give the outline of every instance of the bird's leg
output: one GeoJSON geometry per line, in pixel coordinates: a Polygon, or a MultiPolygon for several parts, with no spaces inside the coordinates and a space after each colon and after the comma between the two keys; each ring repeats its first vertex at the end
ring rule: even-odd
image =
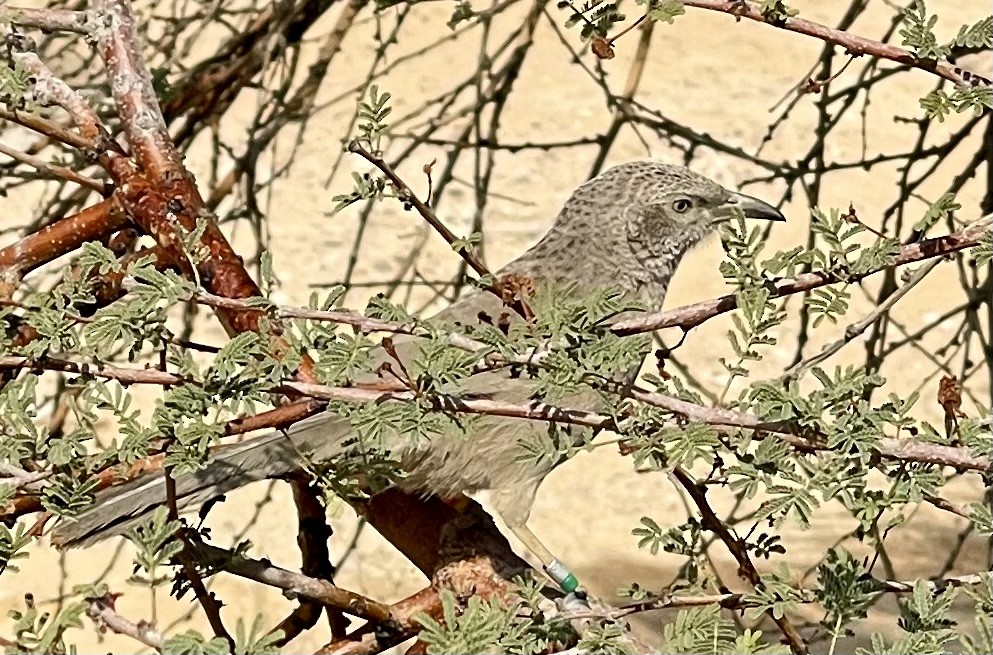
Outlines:
{"type": "Polygon", "coordinates": [[[563,590],[569,594],[577,593],[579,586],[576,576],[558,559],[548,549],[526,525],[509,526],[511,530],[527,549],[531,551],[541,562],[544,570],[563,590]]]}

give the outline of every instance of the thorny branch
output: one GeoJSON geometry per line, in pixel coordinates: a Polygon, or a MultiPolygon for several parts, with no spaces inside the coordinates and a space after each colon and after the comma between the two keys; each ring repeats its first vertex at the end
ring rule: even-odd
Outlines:
{"type": "MultiPolygon", "coordinates": [[[[634,388],[629,392],[633,399],[668,410],[697,422],[748,429],[780,438],[802,451],[828,449],[816,433],[785,421],[775,422],[765,421],[751,414],[717,407],[707,407],[684,401],[668,395],[634,388]]],[[[533,402],[525,404],[478,398],[465,398],[454,395],[439,395],[434,399],[436,411],[460,412],[571,424],[603,429],[623,429],[612,415],[533,402]]],[[[41,368],[116,380],[125,384],[150,384],[168,386],[197,383],[178,375],[154,369],[143,369],[105,365],[92,366],[71,361],[49,358],[39,361],[32,361],[22,357],[2,357],[0,361],[0,368],[41,368]]],[[[358,403],[407,402],[424,399],[401,384],[377,383],[374,388],[365,388],[361,385],[341,387],[287,381],[273,387],[273,391],[288,395],[358,403]]],[[[880,454],[887,458],[944,465],[971,471],[986,472],[990,469],[990,458],[973,456],[965,449],[906,439],[883,438],[880,442],[880,454]]]]}
{"type": "MultiPolygon", "coordinates": [[[[700,512],[704,529],[714,532],[722,541],[739,565],[738,573],[754,587],[761,585],[761,577],[750,558],[742,540],[735,536],[715,513],[706,497],[706,489],[679,467],[675,467],[672,473],[674,477],[687,492],[700,512]]],[[[766,612],[780,629],[794,654],[801,655],[809,652],[806,643],[789,618],[784,615],[779,616],[771,609],[766,612]]]]}
{"type": "Polygon", "coordinates": [[[740,0],[682,0],[686,6],[727,13],[739,19],[743,17],[782,29],[812,37],[845,48],[846,53],[855,56],[866,55],[907,65],[927,71],[958,84],[968,86],[979,85],[990,86],[991,82],[986,78],[945,61],[920,60],[909,51],[903,48],[853,34],[798,17],[790,17],[778,22],[769,21],[753,3],[740,0]]]}

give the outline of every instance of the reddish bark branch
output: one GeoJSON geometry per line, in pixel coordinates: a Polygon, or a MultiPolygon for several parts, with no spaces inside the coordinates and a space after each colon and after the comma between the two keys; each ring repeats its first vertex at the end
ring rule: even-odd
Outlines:
{"type": "Polygon", "coordinates": [[[57,222],[51,224],[7,247],[0,250],[0,285],[16,285],[23,276],[32,270],[80,247],[83,243],[102,239],[127,225],[128,218],[115,195],[105,200],[57,222]]]}

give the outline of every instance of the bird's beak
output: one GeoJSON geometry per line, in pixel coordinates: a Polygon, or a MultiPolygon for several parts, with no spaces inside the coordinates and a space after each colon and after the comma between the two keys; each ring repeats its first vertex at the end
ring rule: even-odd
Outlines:
{"type": "Polygon", "coordinates": [[[759,199],[740,193],[732,193],[726,202],[717,208],[720,216],[725,219],[731,219],[735,214],[735,209],[740,210],[746,218],[762,219],[781,222],[786,220],[785,216],[775,207],[759,199]]]}

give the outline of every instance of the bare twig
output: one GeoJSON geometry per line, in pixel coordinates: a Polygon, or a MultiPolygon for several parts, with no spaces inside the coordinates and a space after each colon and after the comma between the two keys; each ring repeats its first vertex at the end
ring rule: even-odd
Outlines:
{"type": "MultiPolygon", "coordinates": [[[[795,278],[777,283],[773,294],[779,297],[806,291],[842,281],[852,282],[889,268],[954,253],[977,245],[982,236],[987,233],[993,220],[987,217],[958,232],[939,237],[901,246],[891,266],[842,280],[830,273],[820,272],[801,274],[795,278]]],[[[612,331],[620,336],[673,327],[694,327],[715,316],[735,309],[738,303],[732,294],[662,312],[643,315],[621,321],[612,326],[612,331]]]]}
{"type": "Polygon", "coordinates": [[[871,312],[858,321],[847,326],[844,331],[844,336],[836,341],[826,345],[816,354],[798,363],[785,372],[782,377],[787,378],[799,377],[804,371],[826,360],[846,345],[855,339],[886,313],[901,299],[941,263],[941,259],[935,259],[922,266],[902,287],[890,295],[871,312]]]}
{"type": "Polygon", "coordinates": [[[71,169],[50,163],[41,158],[9,147],[0,142],[0,153],[26,165],[30,166],[51,177],[64,179],[88,188],[101,194],[106,193],[106,186],[104,182],[81,174],[71,169]]]}
{"type": "MultiPolygon", "coordinates": [[[[220,615],[221,603],[206,587],[197,569],[197,563],[195,558],[194,541],[187,533],[187,528],[181,525],[177,535],[183,546],[176,556],[180,563],[184,574],[204,612],[215,635],[223,639],[228,643],[230,652],[235,654],[235,642],[225,627],[220,615]]],[[[175,480],[167,467],[164,472],[166,492],[166,502],[169,520],[179,522],[179,518],[175,480]]]]}
{"type": "Polygon", "coordinates": [[[960,85],[990,85],[990,80],[972,72],[944,61],[920,60],[909,51],[900,47],[859,36],[798,17],[788,18],[780,22],[771,22],[752,3],[741,0],[683,0],[686,6],[727,13],[736,17],[742,17],[779,28],[813,37],[845,48],[848,53],[854,56],[867,55],[900,63],[933,73],[960,85]]]}
{"type": "Polygon", "coordinates": [[[193,546],[193,550],[200,559],[211,566],[232,574],[280,589],[288,598],[303,597],[380,624],[390,624],[393,620],[388,606],[368,598],[340,588],[326,581],[277,567],[265,560],[257,560],[206,544],[198,543],[193,546]]]}
{"type": "Polygon", "coordinates": [[[87,614],[97,625],[101,632],[108,629],[117,634],[125,635],[161,653],[165,646],[165,638],[153,625],[143,620],[136,623],[120,615],[115,608],[116,594],[107,594],[106,596],[97,598],[88,598],[87,614]]]}

